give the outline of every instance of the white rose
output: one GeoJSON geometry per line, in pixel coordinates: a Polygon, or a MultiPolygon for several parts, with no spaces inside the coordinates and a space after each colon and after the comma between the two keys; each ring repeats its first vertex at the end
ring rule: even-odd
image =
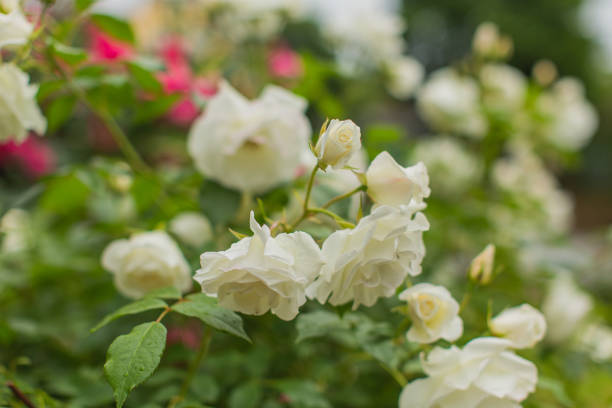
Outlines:
{"type": "Polygon", "coordinates": [[[527,303],[523,305],[507,309],[502,312],[489,322],[489,328],[494,335],[502,337],[512,341],[512,347],[520,349],[525,348],[531,348],[544,337],[546,330],[546,321],[543,315],[536,309],[527,303]]]}
{"type": "Polygon", "coordinates": [[[32,237],[31,234],[30,215],[25,210],[18,208],[12,208],[5,213],[0,220],[0,232],[3,236],[2,243],[2,252],[17,252],[27,249],[32,237]]]}
{"type": "Polygon", "coordinates": [[[424,164],[420,162],[413,166],[405,168],[399,165],[388,152],[382,151],[371,163],[366,173],[367,187],[367,193],[375,203],[387,205],[396,205],[407,204],[412,200],[419,202],[430,195],[429,180],[427,169],[424,164]]]}
{"type": "Polygon", "coordinates": [[[475,282],[485,285],[491,282],[494,264],[496,247],[492,244],[488,244],[483,251],[476,256],[471,262],[468,274],[470,279],[475,282]]]}
{"type": "Polygon", "coordinates": [[[255,219],[252,211],[250,225],[254,235],[236,242],[227,250],[219,252],[205,252],[201,257],[202,268],[198,270],[194,278],[201,285],[203,293],[218,297],[220,305],[232,310],[251,315],[262,315],[269,310],[283,320],[292,320],[298,313],[299,307],[306,302],[305,289],[314,279],[322,264],[320,249],[311,236],[300,231],[289,234],[283,233],[272,238],[268,226],[260,226],[255,219]]]}
{"type": "Polygon", "coordinates": [[[206,110],[195,122],[190,132],[188,142],[188,150],[193,159],[198,171],[228,187],[255,193],[262,192],[293,178],[300,167],[304,152],[308,150],[308,142],[311,131],[309,123],[303,112],[306,106],[306,101],[279,87],[267,86],[258,100],[248,101],[227,83],[223,83],[219,91],[209,102],[206,110]]]}
{"type": "Polygon", "coordinates": [[[602,363],[612,360],[612,327],[599,323],[592,323],[580,332],[580,336],[578,342],[580,349],[588,353],[595,362],[602,363]]]}
{"type": "Polygon", "coordinates": [[[428,230],[429,224],[423,213],[418,211],[424,208],[423,204],[414,203],[409,206],[377,206],[371,214],[361,219],[355,228],[335,231],[323,242],[322,253],[325,262],[317,279],[307,290],[308,296],[323,303],[329,298],[331,305],[341,305],[353,300],[353,309],[357,309],[360,304],[371,306],[375,304],[378,298],[392,296],[408,275],[415,276],[421,273],[421,263],[425,253],[425,249],[422,238],[422,232],[428,230]]]}
{"type": "Polygon", "coordinates": [[[515,68],[504,64],[491,64],[484,65],[479,74],[480,81],[483,87],[483,97],[485,105],[492,108],[501,110],[510,109],[517,109],[521,107],[525,101],[527,86],[527,81],[522,72],[515,68]]]}
{"type": "Polygon", "coordinates": [[[457,138],[452,138],[445,136],[422,140],[418,142],[411,156],[415,160],[421,160],[426,166],[431,182],[431,186],[435,194],[446,194],[455,195],[465,191],[477,184],[482,175],[482,167],[479,157],[475,156],[472,152],[465,148],[463,144],[457,141],[457,138]]]}
{"type": "Polygon", "coordinates": [[[561,342],[571,337],[587,315],[593,309],[593,302],[590,296],[578,287],[569,273],[563,272],[559,272],[551,284],[547,295],[542,306],[542,310],[546,319],[548,328],[547,335],[547,339],[555,343],[561,342]]]}
{"type": "Polygon", "coordinates": [[[482,138],[487,131],[488,127],[480,107],[480,92],[477,82],[470,77],[462,76],[450,68],[445,68],[432,73],[431,77],[421,88],[417,96],[417,105],[421,113],[431,126],[440,131],[456,132],[477,138],[482,138]]]}
{"type": "Polygon", "coordinates": [[[41,113],[35,98],[39,86],[28,84],[29,80],[28,75],[12,64],[0,64],[0,119],[0,142],[6,141],[12,139],[18,142],[24,141],[30,129],[40,134],[44,133],[46,129],[46,120],[41,113]]]}
{"type": "Polygon", "coordinates": [[[361,132],[359,127],[350,120],[343,120],[333,119],[328,124],[323,134],[320,136],[314,149],[318,159],[323,168],[330,166],[335,169],[340,169],[344,167],[351,158],[361,147],[361,132]]]}
{"type": "Polygon", "coordinates": [[[0,0],[0,49],[6,46],[19,45],[24,45],[33,30],[33,26],[25,17],[20,9],[17,1],[5,0],[0,0]]]}
{"type": "Polygon", "coordinates": [[[462,408],[520,408],[519,403],[535,390],[537,379],[537,370],[534,364],[520,357],[508,350],[512,343],[505,339],[486,337],[472,340],[461,349],[454,346],[448,349],[435,347],[422,362],[423,369],[429,377],[411,382],[403,390],[400,396],[399,408],[455,408],[460,400],[462,408]]]}
{"type": "Polygon", "coordinates": [[[187,292],[192,286],[190,268],[176,243],[164,232],[158,231],[134,234],[131,238],[116,240],[109,244],[103,252],[101,261],[104,268],[114,274],[115,284],[120,292],[129,297],[134,298],[141,297],[151,290],[170,286],[174,286],[183,292],[187,292]]]}
{"type": "Polygon", "coordinates": [[[422,81],[424,76],[424,68],[416,59],[406,56],[402,56],[392,60],[387,64],[387,68],[389,79],[386,85],[388,90],[391,95],[398,99],[405,99],[412,95],[422,81]]]}
{"type": "Polygon", "coordinates": [[[169,230],[183,242],[194,247],[200,247],[212,240],[213,236],[212,226],[207,218],[198,212],[185,212],[178,215],[171,220],[169,224],[169,230]]]}
{"type": "Polygon", "coordinates": [[[463,331],[463,323],[461,319],[458,315],[459,309],[459,305],[446,288],[425,283],[421,283],[407,289],[399,295],[399,299],[408,302],[409,314],[412,320],[412,325],[407,334],[408,341],[420,343],[431,343],[441,338],[451,342],[457,340],[461,335],[463,331]]]}
{"type": "Polygon", "coordinates": [[[537,100],[537,105],[541,112],[548,120],[544,127],[544,135],[551,143],[561,148],[574,151],[584,147],[590,140],[598,128],[599,121],[597,112],[593,106],[585,97],[584,87],[580,81],[574,78],[563,78],[554,85],[551,91],[545,93],[537,100]]]}

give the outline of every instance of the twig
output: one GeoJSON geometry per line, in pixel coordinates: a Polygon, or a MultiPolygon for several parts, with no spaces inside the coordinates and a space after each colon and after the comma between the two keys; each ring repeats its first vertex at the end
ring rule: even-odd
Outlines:
{"type": "Polygon", "coordinates": [[[6,385],[11,391],[15,397],[25,404],[28,408],[37,408],[24,393],[18,388],[16,384],[11,381],[10,381],[6,383],[6,385]]]}

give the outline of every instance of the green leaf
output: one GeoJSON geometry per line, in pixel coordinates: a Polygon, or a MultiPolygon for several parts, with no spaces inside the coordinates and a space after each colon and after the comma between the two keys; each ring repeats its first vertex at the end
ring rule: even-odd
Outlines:
{"type": "Polygon", "coordinates": [[[126,63],[135,81],[145,90],[153,92],[161,92],[162,87],[155,74],[163,69],[163,65],[157,60],[149,58],[140,57],[126,63]]]}
{"type": "Polygon", "coordinates": [[[277,389],[288,397],[291,407],[302,408],[331,408],[332,406],[328,400],[323,396],[316,384],[311,381],[307,381],[295,379],[288,379],[286,380],[276,381],[274,385],[277,389]]]}
{"type": "Polygon", "coordinates": [[[165,347],[167,331],[163,324],[156,322],[148,322],[137,326],[128,334],[117,337],[109,347],[104,368],[106,377],[113,389],[117,408],[122,407],[130,391],[149,377],[158,366],[165,347]]]}
{"type": "Polygon", "coordinates": [[[86,60],[87,59],[87,55],[86,51],[82,49],[69,46],[61,43],[57,41],[51,41],[50,47],[54,55],[61,59],[65,62],[71,65],[75,65],[86,60]]]}
{"type": "Polygon", "coordinates": [[[145,297],[122,307],[119,309],[103,318],[95,327],[90,330],[92,333],[111,322],[123,316],[137,314],[145,311],[164,308],[168,306],[164,301],[155,297],[145,297]]]}
{"type": "Polygon", "coordinates": [[[75,3],[75,4],[77,11],[81,12],[87,9],[97,1],[95,0],[76,0],[75,3]]]}
{"type": "Polygon", "coordinates": [[[347,322],[342,320],[337,314],[325,311],[317,311],[306,314],[300,314],[297,320],[296,327],[298,332],[298,336],[295,342],[300,342],[307,339],[325,336],[331,333],[348,330],[351,325],[347,322]]]}
{"type": "Polygon", "coordinates": [[[214,224],[225,224],[232,220],[238,210],[240,203],[240,194],[236,191],[228,189],[216,183],[209,181],[205,181],[200,191],[200,206],[203,211],[214,224]]]}
{"type": "Polygon", "coordinates": [[[146,293],[145,297],[148,298],[171,299],[181,299],[182,295],[179,289],[174,286],[170,286],[168,287],[156,289],[146,293]]]}
{"type": "Polygon", "coordinates": [[[134,35],[131,26],[125,21],[109,15],[101,14],[93,14],[91,19],[95,25],[108,34],[119,40],[130,43],[134,43],[134,35]]]}
{"type": "Polygon", "coordinates": [[[48,132],[53,132],[60,128],[71,116],[76,103],[77,99],[74,95],[65,95],[60,97],[59,97],[51,102],[46,110],[46,115],[48,122],[48,127],[47,125],[48,132]]]}
{"type": "Polygon", "coordinates": [[[538,380],[537,388],[544,390],[547,390],[552,393],[557,400],[564,406],[571,407],[575,405],[574,403],[567,394],[567,393],[562,382],[553,378],[540,376],[538,380]]]}
{"type": "Polygon", "coordinates": [[[42,208],[52,213],[69,214],[80,208],[84,207],[91,191],[90,189],[75,173],[53,179],[47,184],[45,192],[41,198],[40,204],[42,208]]]}
{"type": "Polygon", "coordinates": [[[252,381],[241,385],[233,390],[229,396],[228,403],[229,408],[254,408],[258,407],[263,395],[263,391],[261,386],[258,382],[252,381]]]}
{"type": "Polygon", "coordinates": [[[202,293],[197,293],[187,297],[186,301],[173,305],[172,309],[177,312],[185,315],[198,318],[210,326],[216,329],[233,335],[241,338],[249,342],[252,342],[244,330],[242,320],[239,315],[218,305],[217,300],[202,293]]]}

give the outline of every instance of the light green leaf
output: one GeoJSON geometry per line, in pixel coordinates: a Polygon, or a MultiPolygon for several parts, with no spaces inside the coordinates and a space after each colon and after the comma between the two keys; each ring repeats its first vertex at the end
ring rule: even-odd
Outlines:
{"type": "Polygon", "coordinates": [[[82,49],[69,46],[61,43],[57,41],[51,41],[51,49],[54,55],[58,57],[68,64],[73,65],[80,63],[87,59],[87,55],[86,51],[82,49]]]}
{"type": "Polygon", "coordinates": [[[306,314],[300,314],[297,320],[296,327],[298,332],[297,343],[310,338],[321,337],[329,334],[347,330],[351,327],[348,322],[342,320],[337,314],[325,311],[318,311],[306,314]]]}
{"type": "Polygon", "coordinates": [[[170,286],[168,287],[156,289],[146,293],[145,298],[173,299],[181,299],[182,295],[179,289],[174,286],[170,286]]]}
{"type": "Polygon", "coordinates": [[[159,92],[162,90],[162,86],[154,74],[156,70],[152,64],[148,61],[142,59],[138,59],[127,63],[129,69],[133,77],[138,84],[145,90],[153,92],[159,92]]]}
{"type": "Polygon", "coordinates": [[[121,408],[131,390],[151,376],[159,364],[165,347],[167,330],[160,322],[148,322],[137,326],[128,334],[117,337],[109,347],[104,368],[106,377],[113,389],[117,407],[121,408]]]}
{"type": "Polygon", "coordinates": [[[130,43],[134,43],[134,35],[131,27],[127,22],[112,16],[103,14],[95,14],[90,17],[95,25],[108,34],[119,40],[130,43]]]}
{"type": "Polygon", "coordinates": [[[93,328],[90,330],[92,333],[111,322],[121,317],[128,315],[137,314],[145,311],[164,308],[168,306],[164,301],[155,297],[145,297],[122,307],[114,312],[108,315],[93,328]]]}
{"type": "Polygon", "coordinates": [[[76,97],[73,95],[65,95],[57,98],[51,102],[45,112],[48,122],[48,127],[47,125],[48,132],[53,132],[60,128],[71,116],[77,101],[76,97]]]}
{"type": "Polygon", "coordinates": [[[209,297],[202,293],[189,295],[184,302],[178,303],[172,306],[172,310],[185,315],[198,318],[210,326],[216,329],[236,336],[250,342],[250,339],[244,330],[242,320],[239,315],[218,305],[217,300],[213,298],[209,297]]]}

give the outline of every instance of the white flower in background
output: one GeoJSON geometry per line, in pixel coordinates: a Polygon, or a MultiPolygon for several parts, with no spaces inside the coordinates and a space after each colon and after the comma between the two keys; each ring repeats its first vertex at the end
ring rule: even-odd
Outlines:
{"type": "Polygon", "coordinates": [[[594,361],[601,363],[612,360],[612,327],[597,323],[592,323],[583,330],[580,331],[579,344],[580,348],[589,354],[594,361]]]}
{"type": "Polygon", "coordinates": [[[417,95],[417,105],[421,113],[431,126],[440,131],[456,132],[477,138],[482,138],[487,131],[488,126],[480,106],[480,94],[478,83],[472,78],[463,76],[448,67],[434,72],[421,88],[417,95]]]}
{"type": "Polygon", "coordinates": [[[403,49],[403,41],[402,36],[404,29],[403,20],[397,12],[397,2],[392,0],[310,0],[306,2],[309,13],[320,23],[322,33],[332,42],[341,68],[348,73],[354,72],[360,68],[373,68],[401,56],[403,49]]]}
{"type": "Polygon", "coordinates": [[[492,278],[495,256],[496,247],[492,244],[488,244],[483,251],[476,256],[471,262],[468,273],[470,280],[484,285],[489,284],[492,278]]]}
{"type": "Polygon", "coordinates": [[[46,129],[46,120],[42,114],[36,102],[36,94],[38,90],[38,86],[29,84],[29,79],[28,75],[12,64],[0,64],[0,142],[13,139],[17,142],[23,141],[30,130],[43,134],[46,129]]]}
{"type": "Polygon", "coordinates": [[[361,132],[359,127],[350,120],[343,120],[333,119],[328,123],[324,132],[319,138],[315,147],[314,151],[323,168],[330,166],[335,169],[340,169],[344,167],[355,153],[359,151],[361,147],[361,132]]]}
{"type": "Polygon", "coordinates": [[[513,42],[511,38],[500,34],[497,25],[491,22],[484,22],[478,26],[473,37],[472,48],[475,54],[486,58],[503,59],[509,56],[513,50],[513,42]]]}
{"type": "Polygon", "coordinates": [[[574,78],[563,78],[555,83],[550,91],[543,94],[537,101],[537,105],[542,114],[548,118],[544,131],[545,137],[553,144],[563,149],[572,150],[577,150],[585,146],[590,140],[598,128],[598,115],[593,105],[586,100],[582,83],[574,78]]]}
{"type": "Polygon", "coordinates": [[[207,252],[201,255],[201,267],[193,278],[201,285],[203,293],[218,297],[220,305],[232,310],[251,315],[262,315],[269,310],[283,320],[292,320],[298,313],[299,307],[306,302],[305,287],[312,282],[322,265],[320,249],[311,236],[304,232],[299,231],[290,234],[282,233],[272,238],[268,227],[258,225],[251,211],[250,227],[254,234],[235,243],[227,250],[219,252],[207,252]]]}
{"type": "Polygon", "coordinates": [[[528,146],[518,144],[510,145],[510,156],[499,159],[494,163],[492,171],[493,182],[501,189],[516,196],[516,202],[524,207],[524,211],[530,211],[530,222],[536,230],[530,233],[528,227],[525,231],[525,236],[546,232],[554,234],[563,233],[570,228],[573,216],[573,203],[571,197],[558,187],[558,182],[552,173],[548,171],[540,158],[532,152],[528,146]],[[544,223],[544,231],[537,222],[539,217],[544,223]]]}
{"type": "Polygon", "coordinates": [[[457,408],[459,404],[463,408],[520,408],[519,403],[535,390],[537,379],[537,370],[534,364],[518,356],[509,350],[512,343],[505,339],[485,337],[472,340],[461,349],[454,346],[448,349],[435,347],[422,362],[423,369],[429,377],[411,382],[401,391],[399,408],[457,408]]]}
{"type": "Polygon", "coordinates": [[[427,169],[434,194],[458,194],[467,190],[479,181],[482,176],[482,171],[483,167],[480,159],[455,138],[451,138],[446,136],[431,138],[418,142],[415,147],[410,157],[414,160],[421,160],[425,165],[427,169]]]}
{"type": "Polygon", "coordinates": [[[212,227],[209,220],[203,215],[197,212],[183,212],[172,219],[169,224],[169,230],[183,242],[197,248],[202,246],[213,239],[213,234],[212,227]]]}
{"type": "Polygon", "coordinates": [[[0,220],[0,236],[2,236],[2,252],[16,252],[21,251],[27,248],[30,240],[30,216],[27,211],[17,208],[12,208],[5,213],[0,220]]]}
{"type": "Polygon", "coordinates": [[[405,99],[412,96],[424,78],[424,67],[415,59],[408,56],[401,56],[387,62],[386,67],[388,78],[386,85],[387,89],[391,95],[398,99],[405,99]]]}
{"type": "Polygon", "coordinates": [[[413,324],[407,334],[408,341],[420,343],[431,343],[440,339],[444,339],[451,342],[456,340],[462,335],[463,329],[463,323],[461,319],[458,315],[459,309],[459,305],[446,288],[442,286],[438,286],[426,283],[421,283],[407,289],[399,295],[399,299],[407,302],[410,316],[413,324]]]}
{"type": "Polygon", "coordinates": [[[335,231],[323,243],[322,252],[324,264],[317,279],[307,290],[308,296],[324,304],[329,297],[329,303],[336,306],[352,301],[354,311],[361,304],[368,306],[374,305],[379,297],[391,297],[408,275],[415,276],[421,273],[421,262],[426,253],[421,234],[430,227],[424,213],[418,212],[424,208],[424,203],[414,203],[397,207],[387,206],[376,206],[371,214],[361,219],[355,228],[335,231]]]}
{"type": "Polygon", "coordinates": [[[219,91],[209,102],[206,110],[196,121],[190,131],[188,142],[188,150],[198,170],[207,176],[230,188],[256,193],[263,192],[277,185],[292,179],[300,167],[304,153],[308,148],[311,129],[308,121],[303,112],[307,103],[301,98],[277,86],[267,86],[260,97],[253,101],[247,100],[227,83],[223,83],[219,91]]]}
{"type": "Polygon", "coordinates": [[[519,306],[511,308],[505,310],[495,317],[489,323],[489,328],[494,335],[502,337],[512,341],[512,347],[520,349],[525,348],[530,348],[543,339],[546,332],[546,320],[540,311],[528,304],[524,304],[519,306]]]}
{"type": "Polygon", "coordinates": [[[367,192],[374,202],[378,204],[389,205],[396,205],[409,204],[411,200],[421,202],[430,195],[429,180],[427,169],[424,164],[420,162],[410,167],[405,168],[399,165],[388,152],[382,151],[371,163],[366,173],[367,187],[367,192]]]}
{"type": "Polygon", "coordinates": [[[122,239],[111,242],[102,253],[102,266],[114,275],[114,282],[120,292],[126,296],[133,298],[140,298],[152,290],[169,286],[173,286],[186,293],[192,286],[192,280],[189,266],[179,248],[169,235],[161,231],[136,233],[128,239],[122,239]]]}
{"type": "Polygon", "coordinates": [[[564,271],[560,271],[551,283],[549,287],[547,295],[542,306],[542,310],[546,319],[548,328],[547,335],[547,339],[555,343],[561,342],[571,337],[587,315],[593,309],[593,301],[589,295],[578,287],[574,281],[570,273],[564,271]]]}
{"type": "Polygon", "coordinates": [[[26,18],[23,14],[19,6],[19,2],[16,0],[0,0],[0,49],[7,46],[22,45],[26,43],[28,38],[33,30],[33,26],[26,18]]]}
{"type": "Polygon", "coordinates": [[[527,81],[522,72],[515,68],[505,64],[497,63],[490,63],[483,66],[480,71],[479,76],[483,89],[483,99],[486,106],[498,110],[515,110],[519,108],[524,104],[527,90],[527,81]]]}

